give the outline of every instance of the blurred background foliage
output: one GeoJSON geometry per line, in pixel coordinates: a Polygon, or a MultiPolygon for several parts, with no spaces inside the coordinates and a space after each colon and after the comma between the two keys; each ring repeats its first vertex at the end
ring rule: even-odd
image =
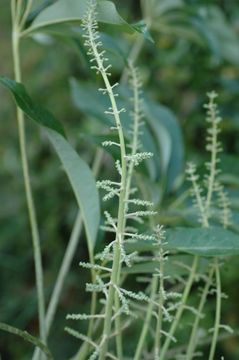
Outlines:
{"type": "MultiPolygon", "coordinates": [[[[196,223],[183,174],[186,160],[194,160],[202,173],[208,156],[205,150],[205,131],[206,127],[203,105],[206,100],[206,92],[215,89],[219,95],[219,106],[223,118],[221,135],[224,151],[221,164],[222,169],[221,178],[231,196],[235,232],[239,230],[239,167],[238,163],[239,145],[239,3],[234,0],[150,0],[146,1],[122,0],[114,2],[121,16],[130,24],[137,23],[144,31],[144,36],[138,33],[132,34],[105,25],[101,27],[103,41],[113,65],[113,79],[121,82],[119,99],[124,106],[128,108],[128,89],[126,84],[125,57],[135,59],[141,70],[145,91],[145,111],[147,119],[142,141],[146,149],[151,149],[156,153],[153,160],[138,170],[138,183],[158,204],[160,222],[169,226],[196,223]]],[[[34,99],[52,112],[63,123],[71,142],[85,160],[91,165],[96,150],[103,138],[109,136],[106,129],[109,119],[103,113],[105,99],[101,98],[97,90],[98,79],[90,70],[77,23],[50,27],[22,41],[21,56],[24,83],[34,99]]],[[[0,199],[0,268],[0,314],[3,321],[36,334],[37,324],[33,258],[18,145],[14,106],[8,94],[1,87],[0,92],[0,154],[1,158],[0,175],[1,186],[0,199]]],[[[66,178],[43,133],[39,128],[29,122],[27,126],[27,146],[42,245],[46,292],[49,298],[77,210],[77,206],[66,178]]],[[[64,333],[66,312],[87,311],[89,298],[83,289],[89,273],[78,267],[79,261],[87,259],[87,249],[84,235],[82,237],[65,286],[50,340],[50,346],[57,359],[66,359],[77,350],[76,341],[64,333]]],[[[223,321],[239,331],[239,318],[238,259],[232,258],[223,268],[224,291],[230,296],[224,302],[223,321]]],[[[0,74],[13,77],[12,65],[10,4],[8,0],[0,0],[0,23],[1,45],[0,74]]],[[[1,333],[0,340],[0,352],[2,360],[30,358],[31,348],[20,341],[1,333]]],[[[231,360],[239,359],[239,344],[238,335],[220,342],[219,353],[231,360]]],[[[111,175],[111,154],[106,154],[99,178],[111,175]]],[[[35,0],[31,21],[41,7],[49,5],[55,1],[35,0]]],[[[213,298],[208,301],[209,316],[204,320],[209,324],[213,316],[214,304],[213,298]]],[[[100,248],[103,240],[100,233],[97,247],[100,248]]],[[[123,122],[127,128],[128,115],[124,115],[123,122]]]]}

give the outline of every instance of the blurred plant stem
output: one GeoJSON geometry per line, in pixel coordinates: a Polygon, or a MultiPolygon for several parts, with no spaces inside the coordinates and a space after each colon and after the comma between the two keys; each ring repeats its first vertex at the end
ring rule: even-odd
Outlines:
{"type": "Polygon", "coordinates": [[[196,274],[196,270],[198,265],[199,257],[194,255],[194,259],[192,265],[190,274],[188,279],[183,293],[181,302],[175,315],[171,326],[169,332],[169,334],[166,339],[162,347],[160,354],[159,360],[164,360],[167,352],[169,348],[171,342],[177,328],[182,315],[185,308],[185,305],[188,299],[189,294],[196,274]]]}
{"type": "MultiPolygon", "coordinates": [[[[38,304],[38,310],[40,334],[40,338],[43,343],[46,344],[45,313],[44,287],[43,282],[43,274],[39,233],[34,202],[30,179],[26,145],[25,126],[23,112],[17,107],[17,118],[19,139],[21,160],[23,173],[25,190],[30,224],[32,237],[35,269],[38,304]]],[[[12,47],[13,55],[14,75],[16,82],[21,82],[20,46],[20,37],[21,27],[20,25],[22,13],[24,17],[27,17],[26,12],[23,12],[22,5],[22,1],[19,1],[11,0],[12,20],[12,47]]],[[[29,7],[25,10],[30,11],[29,7]]],[[[24,26],[23,22],[22,26],[24,26]]]]}
{"type": "Polygon", "coordinates": [[[208,360],[213,360],[215,355],[215,351],[219,333],[221,316],[221,300],[222,296],[221,285],[221,281],[219,263],[217,258],[215,258],[214,261],[215,266],[216,284],[216,310],[214,326],[213,331],[213,336],[211,344],[209,356],[208,360]]]}

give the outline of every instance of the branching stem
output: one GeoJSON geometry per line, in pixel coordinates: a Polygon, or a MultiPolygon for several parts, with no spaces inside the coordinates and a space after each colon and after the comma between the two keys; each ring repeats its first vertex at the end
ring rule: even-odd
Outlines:
{"type": "Polygon", "coordinates": [[[215,270],[213,266],[210,270],[209,274],[202,293],[199,305],[197,310],[197,314],[195,318],[190,338],[189,343],[187,349],[186,360],[190,360],[194,357],[193,356],[195,350],[197,337],[197,332],[200,320],[200,313],[201,315],[205,304],[205,303],[212,280],[213,274],[215,270]]]}
{"type": "Polygon", "coordinates": [[[193,283],[196,272],[196,271],[198,264],[198,256],[194,256],[194,258],[189,278],[188,279],[182,297],[181,303],[179,306],[169,331],[169,335],[166,339],[163,345],[159,358],[159,360],[164,360],[170,345],[172,337],[173,337],[177,328],[182,315],[184,310],[184,307],[186,303],[193,283]]]}

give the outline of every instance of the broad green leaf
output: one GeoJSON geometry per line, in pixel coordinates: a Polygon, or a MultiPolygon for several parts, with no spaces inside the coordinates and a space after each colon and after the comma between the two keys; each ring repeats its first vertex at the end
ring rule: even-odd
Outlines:
{"type": "Polygon", "coordinates": [[[11,334],[16,335],[22,338],[26,341],[29,342],[35,346],[36,346],[42,350],[46,356],[48,360],[53,360],[53,357],[50,351],[47,347],[47,346],[42,343],[39,339],[31,335],[26,331],[24,331],[10,325],[1,322],[0,325],[0,330],[2,330],[11,334]]]}
{"type": "MultiPolygon", "coordinates": [[[[88,0],[58,0],[53,4],[44,9],[34,20],[30,27],[27,29],[27,33],[42,29],[47,26],[57,24],[69,22],[81,21],[85,14],[87,10],[88,6],[88,0]]],[[[97,8],[97,20],[102,23],[111,24],[122,27],[127,31],[131,33],[135,32],[135,30],[144,34],[146,29],[143,30],[139,28],[131,26],[119,15],[113,2],[109,1],[102,0],[98,1],[97,8]]]]}
{"type": "Polygon", "coordinates": [[[86,231],[89,250],[92,251],[95,243],[100,220],[99,196],[94,177],[87,164],[83,161],[72,147],[63,136],[64,132],[63,129],[55,119],[51,113],[39,106],[35,105],[27,93],[23,85],[9,79],[4,78],[0,78],[0,80],[13,94],[20,109],[30,118],[46,128],[47,134],[57,153],[67,174],[82,214],[86,231]]]}
{"type": "Polygon", "coordinates": [[[209,228],[181,228],[169,229],[166,231],[167,245],[168,250],[176,250],[182,252],[190,253],[195,255],[208,256],[230,256],[239,254],[239,236],[232,232],[228,230],[218,227],[213,227],[209,228]]]}

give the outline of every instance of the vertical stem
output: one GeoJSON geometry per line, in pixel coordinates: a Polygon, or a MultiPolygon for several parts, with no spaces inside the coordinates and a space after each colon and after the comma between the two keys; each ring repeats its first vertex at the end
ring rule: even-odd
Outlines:
{"type": "Polygon", "coordinates": [[[124,230],[125,206],[125,198],[127,175],[126,152],[124,136],[120,118],[119,112],[111,84],[110,84],[107,73],[104,66],[103,61],[98,51],[97,45],[95,41],[95,35],[93,31],[92,22],[87,22],[87,29],[89,37],[89,44],[92,50],[93,55],[104,82],[109,98],[118,133],[120,145],[121,159],[121,188],[119,198],[119,203],[117,221],[116,243],[114,247],[113,262],[107,301],[106,302],[106,307],[102,338],[99,357],[99,360],[104,360],[107,352],[108,344],[108,340],[110,335],[115,289],[114,287],[118,282],[121,260],[121,243],[124,230]]]}
{"type": "Polygon", "coordinates": [[[195,276],[198,263],[198,256],[194,256],[194,258],[190,275],[183,293],[181,304],[179,306],[170,329],[169,331],[169,335],[166,339],[164,344],[160,355],[159,360],[164,360],[169,347],[171,342],[171,340],[174,335],[184,310],[184,307],[187,301],[193,282],[195,276]]]}
{"type": "Polygon", "coordinates": [[[150,300],[151,300],[148,306],[144,324],[141,332],[140,337],[137,343],[137,346],[134,357],[134,360],[138,360],[142,359],[142,353],[145,341],[149,328],[151,321],[154,304],[154,301],[158,285],[158,279],[155,275],[155,277],[153,277],[151,291],[150,296],[150,300]]]}
{"type": "Polygon", "coordinates": [[[159,277],[160,275],[159,288],[159,295],[158,312],[157,323],[156,327],[155,342],[155,359],[158,359],[159,357],[161,345],[161,334],[162,326],[163,314],[164,296],[164,264],[163,253],[163,249],[161,246],[160,253],[161,251],[160,262],[160,272],[159,277]]]}
{"type": "Polygon", "coordinates": [[[205,285],[200,301],[197,311],[198,314],[196,315],[191,334],[188,347],[187,346],[186,360],[192,360],[196,345],[196,341],[197,331],[200,320],[200,314],[202,313],[203,307],[204,307],[208,292],[211,284],[214,271],[214,270],[213,266],[212,269],[210,271],[205,285]]]}
{"type": "MultiPolygon", "coordinates": [[[[122,360],[123,358],[123,349],[122,340],[121,323],[121,317],[119,316],[117,316],[115,320],[116,338],[116,350],[117,358],[118,360],[122,360]]],[[[115,293],[115,302],[116,312],[119,311],[120,307],[120,301],[117,293],[115,293]]],[[[119,283],[119,278],[118,281],[119,283]]]]}
{"type": "Polygon", "coordinates": [[[53,321],[62,290],[64,284],[65,278],[67,274],[74,255],[75,253],[79,238],[79,234],[81,233],[82,227],[82,217],[79,211],[77,216],[67,248],[58,274],[49,304],[47,309],[46,318],[46,335],[48,335],[53,321]]]}
{"type": "MultiPolygon", "coordinates": [[[[17,117],[19,138],[20,150],[24,182],[30,224],[32,237],[34,258],[35,271],[36,277],[36,282],[38,302],[38,310],[40,333],[40,337],[43,343],[46,343],[46,334],[44,321],[45,313],[45,305],[44,294],[43,277],[42,262],[41,255],[39,234],[34,202],[31,187],[28,163],[27,156],[26,145],[25,132],[24,119],[23,112],[17,107],[17,117]]],[[[16,82],[21,82],[21,68],[20,64],[19,41],[19,30],[17,20],[13,15],[16,15],[15,11],[12,15],[13,19],[12,42],[13,59],[14,65],[14,72],[16,82]]],[[[12,0],[12,9],[15,9],[15,5],[14,0],[12,0]]],[[[18,7],[18,13],[20,10],[18,7]]]]}
{"type": "Polygon", "coordinates": [[[216,257],[214,260],[215,265],[216,283],[216,310],[215,319],[213,336],[208,360],[214,360],[215,351],[218,337],[220,325],[221,311],[221,282],[220,271],[219,267],[218,260],[216,257]]]}

